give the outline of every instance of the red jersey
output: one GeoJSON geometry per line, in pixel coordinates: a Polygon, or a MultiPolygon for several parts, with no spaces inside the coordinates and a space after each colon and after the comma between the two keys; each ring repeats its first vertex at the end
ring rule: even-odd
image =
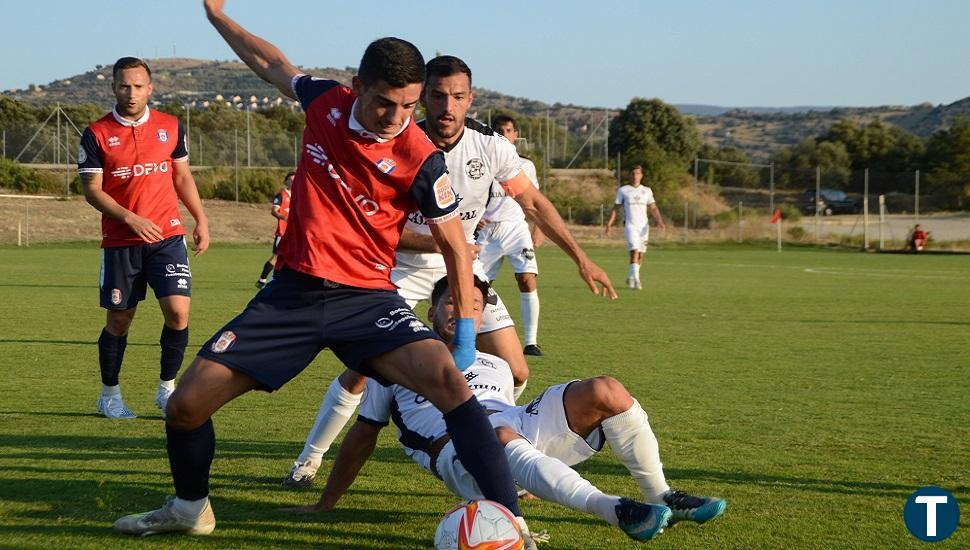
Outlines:
{"type": "Polygon", "coordinates": [[[307,274],[355,287],[394,290],[390,277],[395,251],[408,213],[417,209],[434,224],[457,216],[457,200],[448,178],[444,156],[410,119],[398,135],[388,140],[378,138],[363,128],[352,114],[357,98],[350,89],[335,82],[298,74],[293,80],[293,89],[306,114],[302,154],[292,186],[292,200],[287,231],[277,252],[284,265],[307,274]]]}
{"type": "MultiPolygon", "coordinates": [[[[289,216],[291,192],[290,190],[284,188],[281,192],[274,196],[272,203],[274,206],[278,207],[279,214],[287,218],[289,216]]],[[[287,225],[287,220],[277,218],[277,226],[275,236],[280,237],[285,233],[287,225]]]]}
{"type": "MultiPolygon", "coordinates": [[[[173,183],[173,162],[188,162],[188,154],[185,148],[183,131],[178,117],[146,108],[145,114],[138,121],[130,121],[120,116],[115,110],[89,125],[82,136],[78,160],[78,173],[103,173],[102,189],[121,206],[138,215],[149,219],[161,228],[163,238],[185,234],[179,211],[178,200],[173,183]]],[[[102,215],[102,247],[128,246],[146,244],[124,222],[102,215]]]]}

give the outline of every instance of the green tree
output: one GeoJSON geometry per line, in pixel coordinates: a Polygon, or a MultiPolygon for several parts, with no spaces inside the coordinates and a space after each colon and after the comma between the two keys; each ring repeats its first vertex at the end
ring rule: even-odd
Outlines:
{"type": "Polygon", "coordinates": [[[780,187],[791,188],[811,188],[815,186],[816,167],[820,168],[824,187],[844,188],[848,184],[852,169],[851,158],[844,144],[836,141],[820,141],[814,138],[809,138],[793,146],[781,150],[772,157],[775,167],[776,181],[780,187]]]}
{"type": "Polygon", "coordinates": [[[938,131],[929,140],[926,147],[925,166],[928,173],[926,178],[928,191],[945,197],[949,205],[964,208],[970,205],[966,199],[970,190],[970,121],[961,116],[955,119],[950,128],[938,131]]]}
{"type": "Polygon", "coordinates": [[[692,118],[685,117],[674,107],[658,99],[635,98],[610,123],[609,144],[610,150],[621,153],[624,165],[641,164],[644,168],[646,177],[651,186],[659,187],[679,185],[683,180],[683,176],[700,146],[700,140],[692,118]]]}

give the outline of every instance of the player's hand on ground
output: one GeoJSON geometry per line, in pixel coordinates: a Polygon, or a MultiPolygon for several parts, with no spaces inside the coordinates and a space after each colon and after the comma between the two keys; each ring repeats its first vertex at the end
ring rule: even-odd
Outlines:
{"type": "Polygon", "coordinates": [[[196,257],[201,255],[209,248],[209,232],[207,222],[205,223],[197,223],[194,232],[193,230],[194,250],[194,254],[196,257]]]}
{"type": "Polygon", "coordinates": [[[150,220],[133,213],[130,213],[123,221],[128,225],[132,232],[147,243],[153,243],[162,240],[162,229],[150,220]]]}
{"type": "Polygon", "coordinates": [[[619,298],[608,276],[603,269],[593,262],[589,261],[579,268],[580,275],[594,294],[608,297],[612,300],[619,298]]]}

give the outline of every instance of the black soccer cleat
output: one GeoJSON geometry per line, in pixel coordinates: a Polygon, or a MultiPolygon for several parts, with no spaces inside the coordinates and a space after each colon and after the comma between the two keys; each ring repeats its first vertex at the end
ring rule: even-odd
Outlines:
{"type": "Polygon", "coordinates": [[[532,344],[525,346],[523,351],[524,355],[537,356],[542,356],[543,352],[538,344],[532,344]]]}
{"type": "Polygon", "coordinates": [[[683,492],[670,490],[662,496],[663,501],[671,510],[673,514],[670,520],[670,525],[686,520],[701,523],[708,521],[722,514],[726,508],[727,502],[721,498],[702,496],[695,496],[683,492]]]}

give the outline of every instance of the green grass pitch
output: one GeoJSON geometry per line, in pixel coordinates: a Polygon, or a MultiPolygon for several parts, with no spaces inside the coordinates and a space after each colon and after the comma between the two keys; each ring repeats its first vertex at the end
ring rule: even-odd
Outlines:
{"type": "MultiPolygon", "coordinates": [[[[970,259],[957,256],[905,256],[728,246],[650,250],[643,268],[644,291],[620,288],[617,302],[593,297],[582,285],[570,260],[555,248],[540,248],[541,343],[547,356],[529,359],[533,375],[525,397],[531,398],[546,385],[606,373],[621,380],[641,402],[660,441],[667,477],[675,488],[729,499],[726,515],[704,526],[680,524],[649,544],[657,548],[921,548],[903,525],[904,500],[920,485],[939,485],[951,491],[963,505],[962,525],[941,547],[970,547],[970,259]]],[[[274,395],[254,393],[237,400],[216,415],[217,452],[212,471],[212,499],[219,525],[213,536],[193,539],[167,535],[141,541],[114,535],[109,526],[120,515],[156,508],[171,491],[162,421],[153,405],[161,318],[153,298],[143,303],[133,326],[121,379],[127,403],[140,417],[132,421],[107,421],[94,412],[99,383],[95,342],[105,319],[96,292],[100,253],[93,243],[0,250],[0,546],[21,548],[226,547],[428,548],[440,515],[458,501],[398,450],[392,429],[385,430],[374,457],[336,512],[313,517],[284,514],[279,508],[314,502],[318,493],[284,490],[279,482],[299,450],[328,383],[342,368],[326,351],[300,376],[274,395]]],[[[195,280],[188,363],[198,346],[246,304],[269,247],[216,247],[192,264],[195,280]]],[[[627,548],[635,544],[600,520],[544,502],[523,503],[531,526],[551,531],[551,548],[627,548]]],[[[607,450],[577,469],[606,492],[635,497],[636,486],[607,450]]],[[[622,287],[627,253],[615,247],[589,251],[622,287]]],[[[517,316],[518,296],[506,266],[496,287],[517,316]]]]}

